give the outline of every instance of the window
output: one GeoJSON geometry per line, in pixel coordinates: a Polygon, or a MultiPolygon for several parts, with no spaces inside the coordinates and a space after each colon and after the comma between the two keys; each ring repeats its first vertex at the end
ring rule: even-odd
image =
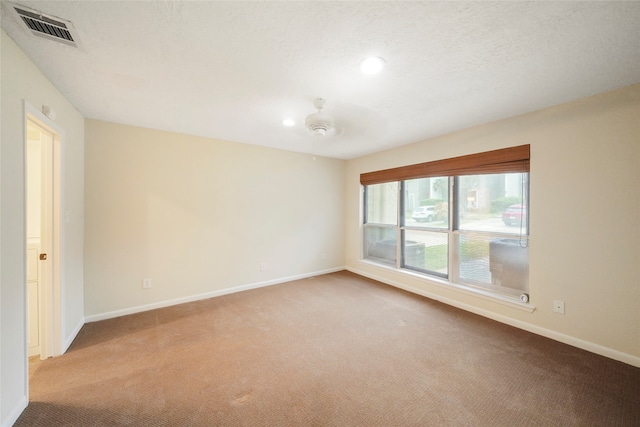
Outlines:
{"type": "Polygon", "coordinates": [[[529,189],[529,145],[369,173],[360,175],[365,189],[364,244],[364,258],[377,263],[445,279],[452,283],[478,288],[498,294],[517,297],[528,292],[529,189]]]}

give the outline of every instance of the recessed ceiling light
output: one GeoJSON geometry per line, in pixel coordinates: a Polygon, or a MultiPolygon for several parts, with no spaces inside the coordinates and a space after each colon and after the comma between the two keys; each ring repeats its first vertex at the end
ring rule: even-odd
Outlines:
{"type": "Polygon", "coordinates": [[[385,64],[385,60],[380,57],[370,57],[362,61],[360,68],[363,73],[369,75],[377,74],[381,71],[385,64]]]}
{"type": "Polygon", "coordinates": [[[283,123],[284,126],[290,127],[295,125],[295,121],[294,120],[290,118],[285,118],[287,119],[284,119],[282,123],[283,123]]]}

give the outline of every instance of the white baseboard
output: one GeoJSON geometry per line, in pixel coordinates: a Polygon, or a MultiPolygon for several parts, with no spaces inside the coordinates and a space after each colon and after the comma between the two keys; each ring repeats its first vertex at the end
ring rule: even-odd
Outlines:
{"type": "Polygon", "coordinates": [[[393,280],[378,276],[374,274],[351,267],[346,267],[346,270],[365,277],[441,302],[497,321],[542,336],[603,356],[640,368],[640,357],[609,348],[595,343],[561,333],[502,315],[464,303],[449,298],[407,285],[398,281],[393,280]]]}
{"type": "Polygon", "coordinates": [[[3,421],[0,427],[9,427],[13,426],[24,410],[27,406],[28,402],[26,396],[23,396],[17,403],[15,407],[11,412],[7,418],[3,421]]]}
{"type": "Polygon", "coordinates": [[[218,290],[200,294],[163,301],[150,304],[122,309],[93,315],[85,316],[84,321],[88,323],[122,316],[151,310],[215,297],[234,293],[278,284],[345,270],[345,267],[338,267],[330,269],[298,275],[269,280],[235,287],[218,290]]]}
{"type": "Polygon", "coordinates": [[[72,343],[75,339],[83,326],[84,326],[85,322],[85,318],[83,317],[74,328],[63,344],[63,346],[61,350],[61,354],[64,354],[68,350],[72,343]]]}

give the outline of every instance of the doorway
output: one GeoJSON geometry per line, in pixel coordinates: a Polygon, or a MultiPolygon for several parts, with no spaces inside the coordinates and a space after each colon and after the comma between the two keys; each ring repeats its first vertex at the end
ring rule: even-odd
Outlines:
{"type": "Polygon", "coordinates": [[[27,273],[26,294],[28,357],[38,356],[43,359],[61,354],[61,220],[61,187],[60,183],[61,169],[60,155],[62,138],[62,133],[58,126],[38,111],[26,104],[25,143],[26,168],[25,175],[27,273]]]}

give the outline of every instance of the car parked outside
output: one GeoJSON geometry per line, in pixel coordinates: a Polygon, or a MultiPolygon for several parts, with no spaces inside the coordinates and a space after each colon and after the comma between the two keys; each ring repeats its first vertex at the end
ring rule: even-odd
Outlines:
{"type": "Polygon", "coordinates": [[[412,219],[418,222],[426,221],[429,222],[433,221],[436,217],[435,206],[421,206],[413,210],[412,219]]]}
{"type": "Polygon", "coordinates": [[[519,225],[523,224],[526,225],[527,219],[527,211],[526,205],[519,204],[515,204],[508,207],[504,212],[502,216],[502,219],[505,225],[519,225]]]}

